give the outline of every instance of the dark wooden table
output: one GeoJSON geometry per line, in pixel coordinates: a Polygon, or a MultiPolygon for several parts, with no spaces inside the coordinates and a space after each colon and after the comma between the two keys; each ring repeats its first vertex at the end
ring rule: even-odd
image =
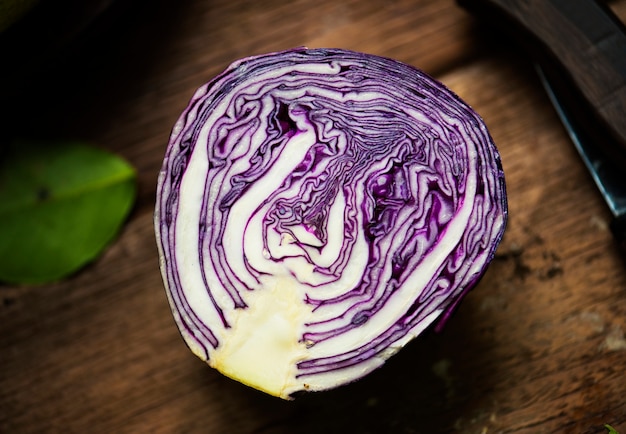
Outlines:
{"type": "MultiPolygon", "coordinates": [[[[138,203],[120,235],[99,259],[61,283],[31,288],[0,286],[0,432],[5,433],[447,433],[604,433],[606,423],[626,434],[626,267],[608,230],[609,214],[543,92],[527,59],[450,0],[215,0],[155,1],[132,10],[74,62],[20,121],[23,133],[53,138],[76,138],[97,144],[128,159],[139,171],[138,203]],[[508,185],[510,222],[497,256],[482,282],[466,299],[442,333],[427,333],[367,378],[343,388],[286,402],[247,388],[209,369],[185,347],[171,316],[160,277],[152,224],[156,178],[171,128],[195,89],[239,57],[303,45],[342,47],[391,57],[414,65],[437,77],[464,98],[483,116],[501,152],[508,185]]],[[[626,16],[626,0],[610,3],[623,20],[626,16]]]]}

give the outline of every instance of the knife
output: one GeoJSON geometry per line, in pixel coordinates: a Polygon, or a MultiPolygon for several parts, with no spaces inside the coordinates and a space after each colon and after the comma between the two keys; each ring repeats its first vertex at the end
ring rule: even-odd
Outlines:
{"type": "Polygon", "coordinates": [[[558,115],[602,195],[613,216],[611,229],[620,247],[626,252],[626,27],[605,4],[592,0],[457,0],[459,5],[483,18],[509,35],[524,49],[535,64],[540,79],[558,115]]]}

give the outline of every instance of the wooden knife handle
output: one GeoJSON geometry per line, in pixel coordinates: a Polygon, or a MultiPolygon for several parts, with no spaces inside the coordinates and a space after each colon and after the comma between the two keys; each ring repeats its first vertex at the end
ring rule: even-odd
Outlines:
{"type": "Polygon", "coordinates": [[[572,91],[580,93],[581,101],[588,106],[587,110],[600,122],[601,128],[606,128],[613,139],[608,153],[626,161],[626,32],[624,24],[605,5],[592,0],[457,0],[461,6],[487,19],[504,30],[528,50],[531,56],[541,63],[550,62],[557,66],[564,79],[571,83],[572,91]]]}

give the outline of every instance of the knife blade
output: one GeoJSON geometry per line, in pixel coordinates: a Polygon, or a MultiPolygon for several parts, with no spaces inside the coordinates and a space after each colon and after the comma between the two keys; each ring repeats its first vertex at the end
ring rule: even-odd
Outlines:
{"type": "Polygon", "coordinates": [[[611,229],[620,247],[626,251],[626,154],[626,28],[607,6],[594,0],[457,0],[458,4],[508,34],[529,56],[536,66],[541,81],[559,117],[613,216],[611,229]]]}
{"type": "Polygon", "coordinates": [[[535,64],[537,73],[544,88],[558,116],[602,196],[613,217],[610,226],[612,232],[621,249],[626,252],[626,184],[623,170],[606,157],[600,150],[592,145],[591,139],[585,130],[579,128],[577,123],[567,106],[561,103],[562,99],[558,94],[558,86],[554,84],[555,78],[550,78],[540,64],[535,64]]]}

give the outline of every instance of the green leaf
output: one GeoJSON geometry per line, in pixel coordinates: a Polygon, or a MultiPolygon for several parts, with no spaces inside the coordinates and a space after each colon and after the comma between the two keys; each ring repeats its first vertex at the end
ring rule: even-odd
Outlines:
{"type": "Polygon", "coordinates": [[[30,10],[38,3],[38,0],[0,0],[0,33],[4,32],[23,17],[30,10]]]}
{"type": "Polygon", "coordinates": [[[105,151],[78,143],[34,143],[28,142],[11,145],[0,156],[0,259],[0,280],[20,284],[39,284],[58,280],[74,272],[97,257],[116,235],[130,212],[136,196],[136,172],[127,162],[105,151]]]}
{"type": "Polygon", "coordinates": [[[608,434],[619,434],[613,427],[607,424],[605,424],[605,428],[608,430],[608,434]]]}

